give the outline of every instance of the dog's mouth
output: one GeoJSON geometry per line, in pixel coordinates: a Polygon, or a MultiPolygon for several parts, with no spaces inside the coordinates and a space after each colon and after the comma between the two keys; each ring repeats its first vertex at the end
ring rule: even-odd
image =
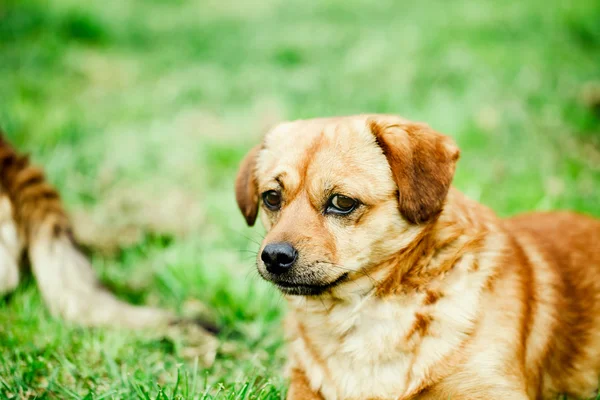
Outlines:
{"type": "Polygon", "coordinates": [[[283,293],[288,295],[309,296],[316,296],[322,294],[328,290],[344,282],[348,277],[348,273],[345,273],[333,281],[329,283],[323,284],[309,284],[295,283],[283,281],[272,281],[283,293]]]}

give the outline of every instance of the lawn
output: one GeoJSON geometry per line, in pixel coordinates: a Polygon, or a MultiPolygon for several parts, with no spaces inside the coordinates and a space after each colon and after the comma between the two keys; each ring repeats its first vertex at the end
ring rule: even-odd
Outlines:
{"type": "Polygon", "coordinates": [[[233,2],[210,0],[52,0],[3,0],[0,4],[0,123],[13,143],[46,169],[49,180],[60,190],[83,243],[92,249],[92,261],[103,281],[128,301],[161,305],[182,311],[204,307],[221,328],[219,351],[213,364],[186,351],[187,341],[150,332],[79,328],[49,316],[31,277],[12,295],[0,300],[0,398],[181,398],[276,399],[284,397],[286,384],[282,374],[285,352],[280,323],[285,307],[280,295],[256,275],[253,260],[261,238],[261,228],[248,229],[235,204],[232,186],[239,160],[272,123],[285,119],[369,112],[387,112],[430,123],[435,129],[453,136],[463,150],[454,185],[504,216],[528,210],[571,209],[600,216],[600,3],[594,0],[563,2],[556,0],[499,1],[435,0],[427,2],[354,0],[233,2]]]}

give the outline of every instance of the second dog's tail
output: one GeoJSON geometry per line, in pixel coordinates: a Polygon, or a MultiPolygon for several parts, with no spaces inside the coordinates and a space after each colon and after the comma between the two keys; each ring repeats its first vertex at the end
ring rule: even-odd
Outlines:
{"type": "Polygon", "coordinates": [[[90,326],[104,325],[132,327],[141,327],[162,325],[171,321],[173,316],[165,311],[149,307],[134,306],[118,299],[106,289],[102,288],[89,261],[79,250],[73,237],[71,223],[62,206],[58,192],[48,184],[41,169],[29,165],[28,157],[17,154],[0,132],[0,179],[1,191],[9,198],[18,232],[19,239],[29,256],[33,272],[45,302],[52,314],[60,316],[68,320],[90,326]]]}

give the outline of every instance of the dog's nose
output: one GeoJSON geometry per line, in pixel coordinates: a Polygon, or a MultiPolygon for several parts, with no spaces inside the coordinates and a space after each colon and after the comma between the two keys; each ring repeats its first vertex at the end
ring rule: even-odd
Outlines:
{"type": "Polygon", "coordinates": [[[294,263],[297,257],[297,251],[292,245],[286,242],[279,242],[266,245],[261,254],[261,258],[265,265],[268,272],[275,274],[279,274],[284,272],[290,268],[294,263]]]}

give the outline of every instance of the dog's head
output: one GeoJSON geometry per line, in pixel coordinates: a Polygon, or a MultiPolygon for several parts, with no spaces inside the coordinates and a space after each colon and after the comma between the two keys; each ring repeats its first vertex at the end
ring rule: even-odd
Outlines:
{"type": "Polygon", "coordinates": [[[395,116],[366,115],[359,116],[294,121],[278,125],[267,134],[262,144],[252,149],[242,162],[236,182],[237,202],[249,225],[253,225],[261,207],[261,219],[268,232],[261,246],[257,261],[259,273],[286,294],[299,295],[318,295],[339,290],[365,275],[369,269],[389,259],[414,241],[424,227],[433,222],[441,212],[452,180],[459,151],[451,139],[434,131],[424,124],[413,123],[395,116]]]}

